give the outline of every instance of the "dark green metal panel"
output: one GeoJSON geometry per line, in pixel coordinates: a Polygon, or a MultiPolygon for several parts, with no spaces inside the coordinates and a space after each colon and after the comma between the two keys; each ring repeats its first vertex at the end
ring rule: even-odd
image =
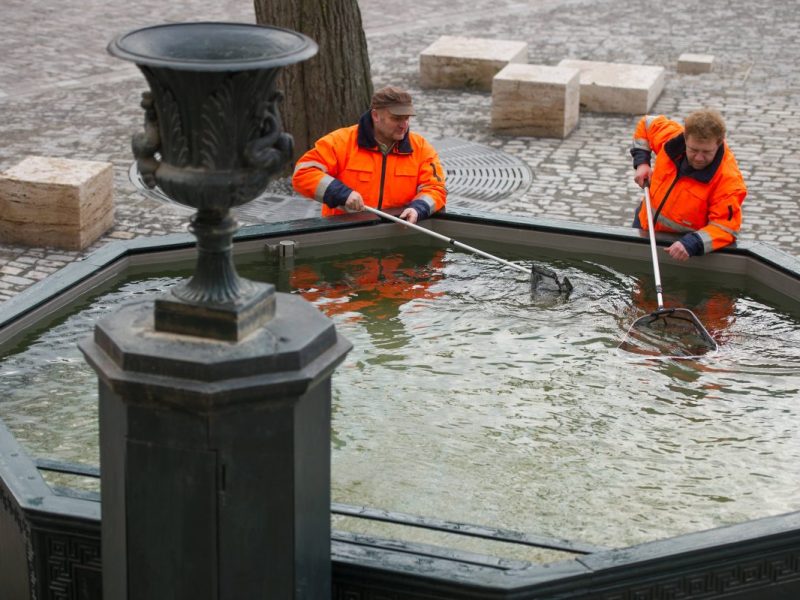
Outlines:
{"type": "Polygon", "coordinates": [[[213,522],[206,521],[203,517],[216,511],[216,461],[212,452],[130,440],[127,445],[127,461],[126,468],[141,475],[140,484],[132,486],[127,492],[127,527],[140,529],[140,535],[130,536],[127,550],[129,573],[148,573],[149,576],[127,580],[130,600],[151,600],[155,598],[189,598],[200,600],[217,598],[216,563],[216,529],[213,522]],[[193,504],[175,506],[175,502],[188,495],[194,499],[193,504]],[[198,548],[211,549],[211,552],[197,552],[198,548]],[[185,548],[186,552],[175,552],[179,548],[185,548]]]}

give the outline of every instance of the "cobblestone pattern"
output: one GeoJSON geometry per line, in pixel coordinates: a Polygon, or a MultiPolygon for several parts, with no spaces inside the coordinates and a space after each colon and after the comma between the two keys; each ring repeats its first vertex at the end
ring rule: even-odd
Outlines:
{"type": "MultiPolygon", "coordinates": [[[[581,113],[579,127],[565,140],[497,136],[489,130],[490,93],[419,89],[418,54],[443,34],[528,41],[530,63],[555,65],[563,58],[662,65],[667,69],[667,84],[652,112],[680,118],[692,109],[707,105],[719,108],[729,124],[729,140],[749,185],[742,238],[766,241],[794,255],[799,255],[800,132],[800,47],[794,42],[800,23],[796,0],[677,0],[659,5],[601,0],[453,0],[436,6],[414,0],[399,5],[388,0],[360,0],[375,86],[396,82],[414,92],[419,112],[413,127],[431,137],[458,137],[496,148],[520,158],[534,170],[534,182],[525,193],[486,204],[486,210],[515,215],[542,216],[592,223],[629,224],[639,193],[633,182],[628,151],[636,116],[581,113]],[[714,72],[701,75],[677,74],[677,57],[685,52],[715,55],[714,72]]],[[[0,302],[111,240],[185,231],[189,211],[141,196],[128,181],[131,134],[142,126],[138,95],[147,88],[136,67],[108,56],[104,48],[115,34],[144,25],[183,20],[254,21],[253,8],[248,0],[187,0],[181,3],[74,0],[54,4],[48,0],[4,0],[0,39],[0,171],[30,154],[110,161],[115,165],[116,227],[85,252],[65,252],[0,245],[0,302]]],[[[285,220],[308,213],[308,203],[296,205],[281,195],[261,217],[263,221],[285,220]]],[[[243,214],[243,222],[258,221],[258,215],[243,214]]],[[[277,194],[285,192],[285,182],[276,183],[277,194]]]]}

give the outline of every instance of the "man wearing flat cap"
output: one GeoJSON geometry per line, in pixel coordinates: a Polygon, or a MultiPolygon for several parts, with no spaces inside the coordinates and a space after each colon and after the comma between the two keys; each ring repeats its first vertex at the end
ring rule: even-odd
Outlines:
{"type": "Polygon", "coordinates": [[[365,204],[381,210],[397,208],[402,210],[399,216],[412,224],[427,217],[446,206],[445,176],[436,151],[423,137],[409,130],[410,117],[415,115],[411,95],[396,87],[388,86],[376,91],[372,98],[370,109],[360,117],[358,124],[336,130],[322,137],[297,161],[292,180],[294,189],[301,194],[322,203],[322,215],[327,216],[363,210],[365,204]]]}

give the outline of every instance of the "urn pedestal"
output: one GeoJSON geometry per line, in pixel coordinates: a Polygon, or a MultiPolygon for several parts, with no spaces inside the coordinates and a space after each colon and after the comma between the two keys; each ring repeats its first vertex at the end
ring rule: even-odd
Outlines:
{"type": "Polygon", "coordinates": [[[279,67],[313,56],[317,46],[305,36],[281,29],[233,23],[180,23],[140,29],[118,37],[108,46],[111,54],[137,63],[151,87],[143,96],[144,131],[134,136],[132,148],[144,181],[176,201],[198,209],[190,227],[199,240],[196,273],[164,297],[130,304],[97,325],[92,339],[81,343],[81,349],[100,379],[100,444],[104,597],[118,599],[177,599],[330,598],[330,377],[351,346],[337,334],[332,322],[299,296],[276,293],[272,284],[247,281],[237,274],[232,257],[232,237],[237,227],[229,210],[256,197],[292,156],[292,138],[282,131],[274,82],[279,67]]]}

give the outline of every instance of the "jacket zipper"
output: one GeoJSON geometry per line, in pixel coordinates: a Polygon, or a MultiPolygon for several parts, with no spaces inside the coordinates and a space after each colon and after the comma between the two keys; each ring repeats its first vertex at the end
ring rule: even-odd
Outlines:
{"type": "Polygon", "coordinates": [[[383,154],[381,171],[380,186],[378,205],[378,210],[382,210],[382,202],[384,194],[384,189],[385,177],[388,155],[383,154]]]}

